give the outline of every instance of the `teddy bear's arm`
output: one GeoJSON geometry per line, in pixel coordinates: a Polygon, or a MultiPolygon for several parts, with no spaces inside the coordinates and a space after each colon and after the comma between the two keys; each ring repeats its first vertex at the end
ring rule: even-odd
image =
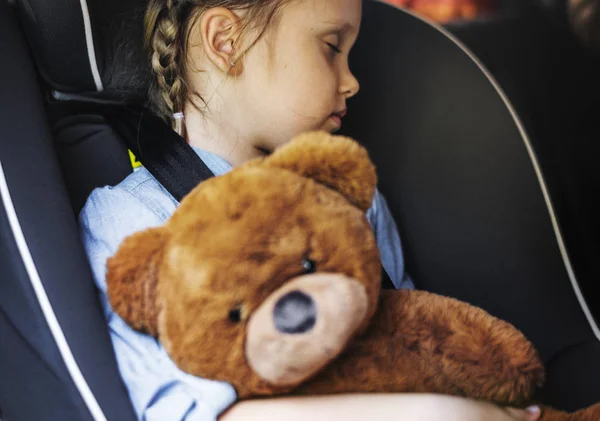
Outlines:
{"type": "Polygon", "coordinates": [[[542,415],[538,421],[595,421],[600,420],[600,404],[597,404],[581,410],[574,413],[567,413],[549,408],[542,408],[542,415]]]}
{"type": "Polygon", "coordinates": [[[420,291],[383,291],[378,311],[367,332],[352,342],[347,351],[313,379],[307,382],[296,391],[300,394],[314,394],[368,392],[408,392],[452,394],[493,401],[500,404],[518,405],[529,400],[537,386],[542,385],[544,370],[535,350],[522,334],[509,324],[494,318],[482,310],[456,300],[420,291]]]}
{"type": "Polygon", "coordinates": [[[114,256],[107,260],[107,291],[112,308],[118,314],[134,329],[147,333],[158,338],[156,318],[158,313],[155,302],[157,277],[158,270],[167,236],[167,232],[162,226],[136,233],[126,238],[122,243],[114,256]]]}

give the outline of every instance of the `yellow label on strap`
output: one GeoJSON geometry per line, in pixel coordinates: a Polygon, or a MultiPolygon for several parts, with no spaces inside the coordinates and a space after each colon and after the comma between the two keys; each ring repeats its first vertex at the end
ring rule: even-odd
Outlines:
{"type": "Polygon", "coordinates": [[[133,153],[131,150],[128,150],[129,154],[129,156],[132,168],[135,170],[143,166],[142,165],[142,164],[133,153]]]}

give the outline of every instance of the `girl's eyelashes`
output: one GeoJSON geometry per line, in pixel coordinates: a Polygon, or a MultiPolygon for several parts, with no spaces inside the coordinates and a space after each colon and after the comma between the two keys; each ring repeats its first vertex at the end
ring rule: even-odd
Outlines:
{"type": "Polygon", "coordinates": [[[332,51],[332,52],[336,54],[340,54],[341,52],[340,48],[334,44],[332,43],[327,43],[327,44],[332,51]]]}

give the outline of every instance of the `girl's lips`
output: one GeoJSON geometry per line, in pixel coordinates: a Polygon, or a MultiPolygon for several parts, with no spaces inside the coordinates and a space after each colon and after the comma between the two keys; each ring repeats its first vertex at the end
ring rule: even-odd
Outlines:
{"type": "Polygon", "coordinates": [[[347,113],[347,109],[345,109],[340,112],[334,114],[338,115],[341,118],[345,117],[347,113]]]}
{"type": "Polygon", "coordinates": [[[330,116],[330,119],[336,124],[337,128],[341,128],[342,123],[341,122],[341,117],[338,115],[333,114],[333,115],[330,116]]]}
{"type": "Polygon", "coordinates": [[[338,128],[341,128],[342,123],[341,122],[342,118],[346,115],[347,111],[345,108],[344,110],[337,112],[334,113],[330,116],[331,120],[335,122],[335,123],[338,128]]]}

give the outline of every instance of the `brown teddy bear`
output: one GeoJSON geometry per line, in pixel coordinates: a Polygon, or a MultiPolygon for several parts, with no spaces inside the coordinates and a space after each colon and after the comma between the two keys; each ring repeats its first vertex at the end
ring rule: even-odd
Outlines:
{"type": "MultiPolygon", "coordinates": [[[[544,378],[544,370],[535,349],[517,329],[468,304],[422,291],[381,291],[381,268],[376,242],[365,213],[370,206],[377,182],[376,172],[365,150],[352,140],[319,132],[302,135],[267,157],[247,163],[225,175],[201,183],[184,200],[165,226],[140,232],[126,239],[108,265],[108,291],[113,309],[134,328],[157,337],[179,368],[193,375],[228,382],[234,386],[240,399],[283,394],[320,394],[366,392],[426,392],[466,396],[512,406],[526,405],[544,378]]],[[[600,420],[600,404],[571,415],[546,408],[542,420],[600,420]]]]}

